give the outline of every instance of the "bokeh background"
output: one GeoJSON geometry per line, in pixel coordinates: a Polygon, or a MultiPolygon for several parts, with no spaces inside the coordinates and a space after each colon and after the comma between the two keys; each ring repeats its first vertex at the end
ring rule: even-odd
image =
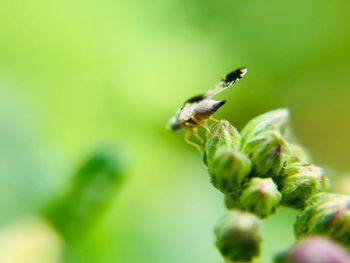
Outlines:
{"type": "MultiPolygon", "coordinates": [[[[350,126],[350,2],[345,0],[325,1],[201,0],[127,0],[59,0],[46,1],[38,0],[5,0],[0,2],[0,249],[3,258],[1,262],[63,262],[58,259],[63,246],[60,235],[42,221],[42,210],[66,188],[79,163],[92,151],[102,145],[117,145],[126,167],[124,184],[116,192],[100,220],[80,238],[74,249],[82,262],[206,263],[223,262],[214,245],[213,228],[224,212],[221,194],[210,185],[206,170],[196,150],[183,142],[183,134],[172,134],[164,128],[168,120],[185,99],[204,91],[230,70],[242,66],[249,66],[249,73],[237,85],[219,96],[229,101],[216,116],[226,118],[239,128],[255,115],[280,107],[291,109],[293,128],[299,139],[311,152],[315,163],[326,168],[334,180],[350,171],[348,151],[350,126]]],[[[263,255],[258,263],[269,263],[274,253],[285,248],[293,241],[292,227],[295,211],[283,209],[264,223],[262,231],[264,236],[263,255]]]]}

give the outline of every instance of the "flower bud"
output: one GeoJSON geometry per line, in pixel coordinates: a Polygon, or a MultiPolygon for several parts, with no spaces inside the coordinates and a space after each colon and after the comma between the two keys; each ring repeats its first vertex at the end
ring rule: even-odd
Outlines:
{"type": "Polygon", "coordinates": [[[242,207],[250,212],[255,214],[259,216],[260,218],[264,218],[274,213],[281,200],[281,194],[278,190],[276,185],[271,178],[252,178],[248,183],[246,187],[243,191],[241,195],[240,200],[242,207]]]}
{"type": "Polygon", "coordinates": [[[286,142],[278,132],[269,132],[267,133],[263,133],[256,137],[255,137],[248,141],[243,145],[242,152],[246,154],[251,160],[253,165],[252,170],[252,176],[257,177],[278,177],[281,172],[286,160],[286,142]]]}
{"type": "Polygon", "coordinates": [[[243,142],[246,142],[259,135],[263,133],[269,132],[273,132],[275,131],[280,133],[284,136],[288,135],[289,131],[289,111],[286,109],[276,109],[278,110],[271,111],[258,116],[248,122],[241,132],[243,142]]]}
{"type": "Polygon", "coordinates": [[[210,164],[209,168],[209,172],[213,185],[222,192],[226,194],[236,194],[240,191],[243,184],[245,180],[246,180],[251,169],[251,162],[248,157],[239,151],[228,147],[222,147],[216,152],[213,160],[210,164]]]}
{"type": "Polygon", "coordinates": [[[324,174],[321,168],[315,166],[311,164],[303,163],[292,163],[286,167],[285,172],[285,176],[282,180],[280,184],[280,190],[282,194],[282,204],[286,206],[292,207],[298,209],[302,209],[305,207],[305,203],[311,196],[315,194],[323,191],[327,189],[328,183],[328,178],[324,174]]]}
{"type": "Polygon", "coordinates": [[[235,149],[239,150],[241,146],[241,137],[239,133],[236,128],[232,126],[229,122],[225,120],[220,121],[215,123],[209,128],[212,134],[211,136],[208,132],[207,134],[204,148],[205,148],[203,160],[206,165],[209,166],[209,164],[213,159],[216,152],[219,148],[226,146],[235,149]]]}
{"type": "Polygon", "coordinates": [[[300,215],[298,215],[294,228],[295,234],[297,238],[311,234],[319,234],[327,236],[343,244],[348,248],[350,248],[350,196],[338,194],[324,193],[319,193],[308,200],[306,207],[300,215]]]}
{"type": "Polygon", "coordinates": [[[260,222],[258,218],[253,215],[249,213],[242,212],[238,210],[233,210],[228,213],[219,223],[215,230],[216,240],[216,245],[219,250],[223,256],[227,261],[251,261],[255,257],[259,255],[261,238],[258,232],[260,222]]]}
{"type": "Polygon", "coordinates": [[[336,243],[329,239],[322,237],[311,237],[300,241],[289,249],[288,251],[280,254],[275,258],[275,263],[309,263],[313,262],[332,263],[350,263],[350,255],[340,246],[336,243]]]}

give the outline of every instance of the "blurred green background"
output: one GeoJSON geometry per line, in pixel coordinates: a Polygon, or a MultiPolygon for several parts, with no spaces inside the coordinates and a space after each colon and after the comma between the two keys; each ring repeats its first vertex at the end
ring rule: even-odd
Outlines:
{"type": "MultiPolygon", "coordinates": [[[[221,194],[211,186],[205,169],[196,150],[184,143],[182,134],[172,134],[164,126],[185,99],[204,91],[230,70],[242,66],[249,66],[249,73],[237,85],[219,96],[229,101],[216,117],[225,117],[240,129],[252,117],[265,111],[285,106],[291,110],[294,130],[300,140],[311,152],[316,163],[327,168],[333,174],[350,172],[348,152],[350,124],[350,2],[345,0],[292,1],[166,0],[132,0],[128,1],[92,0],[79,1],[3,0],[0,4],[0,249],[7,241],[1,242],[1,232],[17,224],[29,215],[39,214],[49,201],[65,189],[78,164],[94,149],[102,145],[117,144],[128,163],[123,189],[118,190],[102,219],[82,238],[79,247],[83,262],[213,263],[223,261],[214,246],[213,228],[224,212],[221,194]]],[[[263,256],[259,263],[269,263],[272,254],[286,247],[293,241],[292,228],[295,212],[284,209],[263,225],[264,243],[263,256]]],[[[14,253],[21,253],[14,242],[14,253]]],[[[26,232],[20,227],[19,233],[26,232]]]]}

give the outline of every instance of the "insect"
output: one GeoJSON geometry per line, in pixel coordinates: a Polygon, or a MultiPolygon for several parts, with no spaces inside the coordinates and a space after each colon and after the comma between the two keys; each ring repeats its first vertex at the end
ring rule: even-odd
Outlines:
{"type": "MultiPolygon", "coordinates": [[[[201,140],[199,137],[197,128],[202,127],[210,133],[209,129],[207,127],[204,123],[209,118],[213,120],[212,115],[220,108],[226,103],[226,100],[217,101],[212,99],[213,96],[223,91],[233,85],[237,81],[243,77],[247,72],[247,68],[243,67],[245,68],[240,68],[233,71],[228,74],[204,94],[195,96],[187,100],[183,105],[169,121],[169,125],[170,130],[175,131],[181,130],[186,127],[190,127],[189,131],[201,140]]],[[[190,133],[187,133],[186,138],[185,138],[187,142],[197,147],[198,149],[198,145],[189,140],[190,133]]]]}

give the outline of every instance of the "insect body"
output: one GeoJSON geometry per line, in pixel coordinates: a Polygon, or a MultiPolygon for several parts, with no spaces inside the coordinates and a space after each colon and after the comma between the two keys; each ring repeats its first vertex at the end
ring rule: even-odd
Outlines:
{"type": "Polygon", "coordinates": [[[228,88],[245,75],[247,71],[247,68],[240,68],[228,74],[221,80],[204,94],[193,97],[186,101],[183,105],[170,120],[169,127],[172,131],[176,131],[181,129],[185,127],[194,127],[201,126],[203,122],[209,118],[221,107],[226,103],[226,100],[218,101],[211,99],[214,95],[219,93],[228,88]]]}

